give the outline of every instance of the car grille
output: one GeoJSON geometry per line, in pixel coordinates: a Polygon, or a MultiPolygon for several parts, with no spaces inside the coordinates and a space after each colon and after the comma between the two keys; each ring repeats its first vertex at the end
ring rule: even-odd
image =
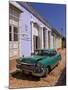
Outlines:
{"type": "Polygon", "coordinates": [[[33,64],[19,64],[18,63],[17,68],[19,68],[23,70],[34,70],[35,65],[33,64]]]}

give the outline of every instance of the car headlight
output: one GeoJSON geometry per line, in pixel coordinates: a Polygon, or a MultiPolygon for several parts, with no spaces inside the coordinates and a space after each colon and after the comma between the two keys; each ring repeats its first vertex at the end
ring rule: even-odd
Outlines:
{"type": "Polygon", "coordinates": [[[19,58],[17,59],[16,60],[17,63],[21,63],[22,58],[19,58]]]}
{"type": "Polygon", "coordinates": [[[37,73],[41,73],[42,72],[43,64],[37,63],[36,67],[34,72],[37,73]]]}
{"type": "Polygon", "coordinates": [[[43,65],[41,64],[37,64],[37,67],[43,67],[43,65]]]}

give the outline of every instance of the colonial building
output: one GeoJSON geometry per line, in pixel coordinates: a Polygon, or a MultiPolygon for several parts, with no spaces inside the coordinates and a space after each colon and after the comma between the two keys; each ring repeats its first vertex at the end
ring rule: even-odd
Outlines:
{"type": "Polygon", "coordinates": [[[44,18],[40,16],[38,12],[34,9],[32,7],[30,4],[31,3],[23,2],[12,2],[12,0],[9,4],[9,41],[10,45],[9,43],[10,51],[10,58],[16,57],[15,58],[22,56],[30,56],[32,52],[34,52],[35,49],[44,48],[53,48],[57,49],[62,47],[61,43],[62,37],[60,34],[61,33],[58,33],[56,29],[51,26],[47,22],[44,18]]]}
{"type": "Polygon", "coordinates": [[[53,42],[53,48],[55,48],[57,50],[62,48],[62,35],[60,33],[59,34],[55,28],[52,28],[52,32],[53,42]]]}

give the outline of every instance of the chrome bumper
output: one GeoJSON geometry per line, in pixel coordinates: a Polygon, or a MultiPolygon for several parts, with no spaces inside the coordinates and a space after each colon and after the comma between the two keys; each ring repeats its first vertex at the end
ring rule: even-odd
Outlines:
{"type": "Polygon", "coordinates": [[[17,69],[18,69],[22,71],[33,72],[35,67],[33,66],[35,65],[27,64],[18,64],[16,65],[17,69]]]}
{"type": "Polygon", "coordinates": [[[25,71],[23,72],[27,74],[28,73],[32,73],[33,76],[41,77],[42,76],[46,73],[45,72],[43,68],[41,68],[42,72],[40,73],[36,72],[36,67],[31,65],[25,64],[27,65],[22,64],[21,66],[21,64],[17,64],[17,66],[16,64],[17,70],[21,71],[25,71]],[[30,66],[31,66],[31,67],[30,68],[30,66]]]}

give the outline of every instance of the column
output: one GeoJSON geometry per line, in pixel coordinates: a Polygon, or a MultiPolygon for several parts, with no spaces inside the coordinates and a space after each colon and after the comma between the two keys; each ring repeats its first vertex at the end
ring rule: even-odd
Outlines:
{"type": "Polygon", "coordinates": [[[39,27],[39,32],[40,44],[40,48],[43,48],[43,27],[39,27]]]}
{"type": "Polygon", "coordinates": [[[42,38],[41,43],[41,48],[43,48],[43,28],[42,26],[41,35],[42,33],[41,40],[42,38]]]}
{"type": "Polygon", "coordinates": [[[45,42],[46,48],[47,50],[48,48],[48,30],[46,30],[46,36],[45,34],[46,40],[46,44],[45,42]]]}
{"type": "Polygon", "coordinates": [[[50,47],[52,50],[53,46],[53,36],[51,34],[51,30],[50,33],[50,47]]]}
{"type": "Polygon", "coordinates": [[[51,38],[50,45],[51,43],[50,48],[53,49],[53,35],[51,35],[51,38]]]}
{"type": "Polygon", "coordinates": [[[31,41],[31,52],[33,53],[34,52],[34,48],[33,37],[33,22],[31,22],[31,28],[32,32],[31,39],[32,43],[31,41]]]}

